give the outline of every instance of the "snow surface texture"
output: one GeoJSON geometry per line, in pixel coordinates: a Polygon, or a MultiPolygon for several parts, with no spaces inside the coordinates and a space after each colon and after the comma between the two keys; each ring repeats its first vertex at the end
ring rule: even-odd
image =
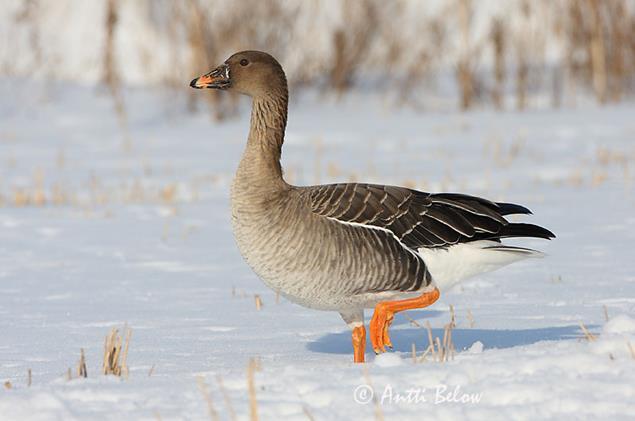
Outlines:
{"type": "Polygon", "coordinates": [[[367,365],[353,365],[349,330],[336,313],[310,311],[275,297],[243,263],[231,238],[227,191],[249,127],[245,102],[240,118],[214,125],[204,114],[185,115],[165,106],[166,95],[152,90],[126,92],[130,147],[125,149],[110,98],[91,89],[57,84],[20,86],[7,80],[1,82],[0,134],[0,382],[10,381],[11,389],[0,386],[0,419],[209,419],[208,404],[196,385],[199,374],[207,383],[213,408],[222,419],[231,419],[223,391],[240,420],[250,418],[246,371],[249,359],[257,356],[261,364],[254,381],[260,419],[373,419],[379,411],[387,419],[628,419],[635,413],[635,361],[627,345],[635,345],[635,218],[634,214],[635,106],[514,112],[420,113],[385,106],[380,98],[357,94],[339,103],[306,95],[292,103],[283,161],[288,179],[296,184],[356,180],[416,186],[427,191],[458,191],[526,205],[536,214],[525,219],[553,230],[557,240],[514,242],[547,252],[546,259],[529,259],[454,287],[429,309],[407,313],[420,324],[430,321],[434,336],[441,336],[453,304],[457,323],[452,336],[458,353],[450,361],[413,363],[409,353],[414,342],[419,357],[427,345],[427,333],[398,314],[391,331],[396,351],[375,357],[369,349],[367,365]],[[112,326],[121,328],[126,323],[133,329],[128,361],[130,372],[128,380],[100,375],[104,338],[112,326]],[[85,348],[89,378],[65,380],[67,367],[76,368],[80,348],[85,348]],[[46,205],[19,207],[13,205],[37,191],[46,205]],[[578,322],[583,322],[598,340],[585,339],[578,322]],[[257,311],[254,294],[260,295],[264,306],[257,311]],[[27,370],[32,369],[32,385],[27,387],[27,370]]]}

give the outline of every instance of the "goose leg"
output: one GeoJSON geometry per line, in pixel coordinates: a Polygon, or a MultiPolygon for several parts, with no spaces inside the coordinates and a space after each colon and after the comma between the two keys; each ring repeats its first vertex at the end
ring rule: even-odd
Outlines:
{"type": "Polygon", "coordinates": [[[392,351],[393,347],[393,346],[388,333],[390,325],[391,325],[394,319],[394,313],[392,314],[387,314],[386,321],[386,323],[384,324],[382,336],[384,346],[390,348],[392,351]]]}
{"type": "Polygon", "coordinates": [[[353,328],[352,335],[352,341],[354,353],[354,363],[361,363],[365,362],[365,356],[366,334],[365,327],[362,325],[353,328]]]}
{"type": "Polygon", "coordinates": [[[385,352],[385,346],[393,347],[388,334],[388,329],[394,318],[394,314],[401,311],[420,308],[424,308],[434,303],[440,297],[440,292],[436,287],[435,289],[420,296],[415,298],[396,301],[386,301],[378,303],[375,308],[370,324],[370,336],[372,345],[375,353],[385,352]]]}
{"type": "Polygon", "coordinates": [[[357,363],[361,363],[365,362],[366,331],[364,325],[364,316],[363,309],[356,310],[342,311],[339,313],[343,319],[352,329],[352,339],[354,362],[357,363]]]}

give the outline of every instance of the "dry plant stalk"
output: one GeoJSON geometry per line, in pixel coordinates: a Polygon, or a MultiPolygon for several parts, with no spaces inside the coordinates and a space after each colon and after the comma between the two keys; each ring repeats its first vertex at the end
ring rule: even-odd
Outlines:
{"type": "Polygon", "coordinates": [[[446,360],[448,359],[449,349],[449,343],[450,337],[449,330],[451,325],[447,324],[444,328],[444,333],[442,341],[443,349],[443,354],[446,360]]]}
{"type": "Polygon", "coordinates": [[[124,374],[127,379],[129,372],[127,364],[127,356],[131,334],[131,330],[124,326],[125,337],[126,339],[122,349],[122,339],[117,329],[112,327],[110,334],[106,336],[104,346],[103,371],[104,375],[112,374],[118,376],[124,374]]]}
{"type": "Polygon", "coordinates": [[[631,356],[635,361],[635,349],[632,344],[631,344],[629,340],[627,343],[627,347],[629,348],[631,355],[631,356]]]}
{"type": "MultiPolygon", "coordinates": [[[[450,306],[451,320],[444,327],[444,334],[442,339],[438,337],[433,338],[432,330],[429,321],[426,321],[426,327],[429,344],[419,360],[421,362],[425,361],[428,354],[431,354],[433,359],[439,362],[445,362],[454,358],[455,348],[452,338],[452,331],[456,325],[455,319],[455,315],[453,306],[450,306]]],[[[414,342],[412,345],[411,351],[413,362],[417,363],[416,350],[414,342]]],[[[422,327],[420,324],[406,315],[406,318],[409,319],[412,324],[418,327],[422,327]]]]}
{"type": "MultiPolygon", "coordinates": [[[[527,37],[526,31],[524,31],[515,39],[516,61],[516,106],[518,110],[522,110],[526,108],[529,77],[530,58],[528,57],[530,48],[530,42],[527,37]]],[[[520,6],[525,29],[528,29],[528,22],[531,14],[530,3],[523,1],[520,6]]]]}
{"type": "Polygon", "coordinates": [[[425,362],[426,360],[427,355],[431,352],[431,348],[429,345],[419,359],[419,362],[425,362]]]}
{"type": "Polygon", "coordinates": [[[14,192],[14,205],[17,207],[21,207],[26,206],[30,204],[30,199],[28,194],[21,189],[19,189],[14,192]]]}
{"type": "Polygon", "coordinates": [[[107,0],[107,8],[105,26],[106,37],[105,38],[105,44],[103,52],[103,68],[104,72],[103,77],[103,82],[111,89],[116,89],[117,78],[114,54],[114,44],[115,30],[118,20],[118,7],[117,0],[107,0]]]}
{"type": "Polygon", "coordinates": [[[219,419],[218,414],[215,409],[208,389],[203,377],[204,376],[196,376],[197,385],[207,404],[208,412],[211,420],[215,421],[219,419]]]}
{"type": "MultiPolygon", "coordinates": [[[[435,353],[434,346],[434,342],[432,339],[432,335],[430,326],[429,322],[426,321],[427,326],[426,326],[428,333],[429,344],[418,361],[421,362],[425,361],[428,354],[432,352],[433,357],[435,353]]],[[[406,314],[404,312],[404,317],[406,317],[412,325],[420,328],[424,328],[423,326],[406,314]]],[[[415,363],[417,362],[416,353],[416,348],[414,342],[412,345],[412,356],[415,363]]]]}
{"type": "Polygon", "coordinates": [[[414,326],[419,327],[421,328],[422,326],[415,320],[410,317],[407,313],[403,313],[404,317],[414,326]]]}
{"type": "Polygon", "coordinates": [[[470,31],[472,20],[472,5],[471,0],[458,0],[458,11],[459,25],[461,29],[461,37],[462,51],[457,64],[457,80],[460,90],[460,105],[462,110],[469,109],[472,105],[475,87],[475,80],[474,69],[475,65],[474,61],[475,52],[473,48],[470,48],[470,31]]]}
{"type": "Polygon", "coordinates": [[[634,23],[633,8],[622,0],[603,1],[593,0],[577,1],[571,0],[566,3],[568,9],[561,24],[564,29],[567,44],[566,69],[570,76],[567,81],[573,91],[576,84],[591,87],[599,103],[604,103],[610,100],[619,100],[623,93],[628,91],[632,92],[633,75],[635,60],[635,44],[632,44],[634,23]]]}
{"type": "Polygon", "coordinates": [[[446,348],[446,361],[451,358],[452,360],[454,359],[455,349],[452,338],[452,333],[455,326],[452,322],[451,324],[446,325],[446,328],[444,334],[444,340],[446,348]],[[446,336],[447,334],[447,338],[446,340],[446,336]]]}
{"type": "Polygon", "coordinates": [[[624,0],[616,0],[618,1],[605,2],[604,5],[607,10],[610,22],[608,26],[610,29],[608,32],[609,41],[608,57],[609,61],[608,78],[611,100],[616,101],[620,100],[625,86],[628,86],[628,75],[632,74],[634,61],[633,56],[634,51],[630,51],[630,61],[628,58],[629,53],[628,50],[629,41],[633,34],[633,25],[632,18],[627,12],[624,0]]]}
{"type": "Polygon", "coordinates": [[[84,350],[82,347],[80,350],[80,359],[79,359],[77,371],[78,377],[82,377],[86,378],[87,376],[87,369],[85,359],[85,355],[84,350]]]}
{"type": "Polygon", "coordinates": [[[131,146],[131,142],[129,136],[127,114],[123,98],[120,91],[119,80],[117,73],[115,57],[115,34],[119,19],[119,0],[108,0],[107,5],[105,27],[105,44],[103,52],[103,66],[104,72],[102,76],[103,81],[108,88],[113,99],[118,120],[124,136],[124,147],[127,151],[131,146]]]}
{"type": "Polygon", "coordinates": [[[37,1],[26,1],[22,3],[22,7],[15,16],[16,23],[27,25],[29,34],[28,33],[29,51],[33,54],[34,62],[34,68],[41,68],[44,59],[42,47],[42,42],[39,24],[42,14],[42,4],[37,1]]]}
{"type": "Polygon", "coordinates": [[[597,99],[601,103],[606,102],[607,84],[606,58],[602,18],[600,14],[600,5],[598,0],[588,0],[588,4],[592,21],[591,37],[589,46],[593,80],[593,86],[597,99]]]}
{"type": "Polygon", "coordinates": [[[428,335],[429,344],[429,348],[431,351],[433,359],[436,359],[436,355],[435,346],[432,333],[431,326],[429,322],[430,321],[426,321],[426,327],[428,335]]]}
{"type": "Polygon", "coordinates": [[[160,190],[159,195],[160,196],[162,201],[169,204],[174,203],[177,195],[177,185],[173,183],[169,184],[169,185],[165,186],[160,190]]]}
{"type": "MultiPolygon", "coordinates": [[[[200,74],[208,71],[210,66],[217,62],[219,58],[219,52],[217,46],[222,44],[217,38],[223,34],[224,27],[228,23],[223,23],[222,28],[215,28],[219,31],[212,31],[208,9],[210,9],[209,4],[201,4],[201,0],[190,0],[187,5],[189,13],[185,21],[189,46],[192,52],[190,65],[191,69],[194,74],[200,74]]],[[[216,121],[222,121],[226,116],[225,110],[229,107],[220,105],[224,98],[214,91],[205,96],[211,113],[211,117],[216,121]]],[[[196,96],[190,91],[188,105],[190,109],[194,109],[196,105],[196,96]]]]}
{"type": "Polygon", "coordinates": [[[492,92],[492,99],[496,108],[501,110],[503,107],[503,102],[505,75],[505,48],[506,50],[505,28],[502,20],[498,17],[492,19],[490,37],[494,53],[494,79],[495,83],[492,92]]]}
{"type": "Polygon", "coordinates": [[[586,339],[590,342],[594,341],[597,339],[596,336],[591,333],[582,322],[579,322],[579,325],[584,334],[586,339]]]}
{"type": "Polygon", "coordinates": [[[262,309],[263,305],[261,297],[257,294],[254,295],[256,309],[259,311],[262,309]]]}
{"type": "Polygon", "coordinates": [[[439,337],[437,337],[436,336],[435,341],[437,348],[437,352],[438,362],[443,362],[445,358],[444,351],[445,349],[441,347],[441,342],[439,337]]]}
{"type": "Polygon", "coordinates": [[[257,362],[254,358],[250,358],[248,365],[247,372],[247,376],[248,390],[250,406],[250,421],[258,421],[258,407],[256,395],[255,382],[255,372],[258,366],[257,362]]]}
{"type": "Polygon", "coordinates": [[[302,408],[303,412],[309,421],[315,421],[315,419],[311,413],[306,405],[303,405],[302,408]]]}
{"type": "Polygon", "coordinates": [[[129,345],[131,337],[131,329],[125,328],[126,334],[126,338],[124,350],[122,356],[122,364],[121,362],[122,371],[125,375],[126,379],[128,378],[129,374],[129,370],[127,362],[127,358],[129,349],[129,345]]]}
{"type": "MultiPolygon", "coordinates": [[[[542,94],[552,90],[555,104],[559,104],[562,86],[572,98],[578,88],[590,88],[600,103],[621,98],[634,92],[635,56],[634,32],[635,26],[635,10],[630,0],[544,0],[504,2],[507,10],[489,17],[487,21],[471,17],[477,12],[481,15],[481,3],[470,0],[452,0],[437,13],[418,15],[416,22],[407,1],[391,2],[389,6],[378,0],[336,1],[342,24],[319,29],[330,44],[324,54],[300,56],[305,65],[293,70],[291,86],[319,84],[326,74],[330,87],[337,92],[346,91],[362,69],[372,68],[388,83],[401,84],[401,91],[406,99],[421,89],[415,83],[445,65],[444,60],[451,57],[457,65],[456,82],[461,108],[473,105],[485,86],[490,86],[491,101],[497,109],[504,105],[506,79],[515,78],[517,107],[524,108],[536,88],[544,88],[542,94]],[[478,63],[485,47],[489,48],[491,68],[486,83],[479,78],[478,63]],[[557,60],[545,59],[544,43],[554,43],[557,60]],[[537,79],[553,70],[552,86],[536,84],[537,79]],[[488,26],[489,34],[474,30],[480,21],[488,26]],[[416,31],[417,45],[413,47],[412,28],[416,31]],[[456,48],[446,40],[458,41],[456,48]]],[[[190,0],[181,2],[161,2],[141,1],[134,12],[145,18],[153,31],[169,41],[164,47],[174,65],[157,74],[155,69],[148,74],[150,80],[182,89],[182,70],[193,75],[200,74],[222,60],[229,51],[242,49],[247,46],[272,52],[284,62],[286,51],[297,50],[299,45],[292,38],[300,31],[306,31],[304,15],[315,13],[322,15],[323,1],[305,3],[280,0],[242,0],[228,13],[216,12],[218,2],[210,0],[190,0]]],[[[117,66],[118,30],[129,23],[124,18],[126,2],[122,0],[104,0],[104,16],[101,25],[103,43],[99,47],[104,86],[118,85],[123,74],[117,66]]],[[[41,21],[46,11],[41,0],[24,0],[14,20],[25,27],[30,58],[36,68],[49,61],[41,21]]],[[[199,100],[208,100],[214,118],[221,119],[231,113],[235,98],[211,92],[201,97],[187,90],[190,108],[199,100]]],[[[151,64],[147,58],[153,46],[151,42],[139,44],[135,53],[148,68],[151,64]]],[[[14,64],[4,63],[1,70],[11,75],[14,64]]],[[[43,70],[55,76],[58,69],[52,65],[43,70]]]]}
{"type": "Polygon", "coordinates": [[[31,387],[32,383],[32,371],[29,367],[27,374],[27,387],[31,387]]]}
{"type": "Polygon", "coordinates": [[[356,72],[361,66],[362,61],[367,54],[372,45],[373,39],[376,34],[376,28],[379,22],[379,12],[383,6],[375,0],[360,0],[356,2],[341,2],[342,13],[347,24],[346,28],[337,28],[332,35],[332,39],[334,56],[331,62],[330,81],[331,86],[340,95],[352,85],[356,72]]]}

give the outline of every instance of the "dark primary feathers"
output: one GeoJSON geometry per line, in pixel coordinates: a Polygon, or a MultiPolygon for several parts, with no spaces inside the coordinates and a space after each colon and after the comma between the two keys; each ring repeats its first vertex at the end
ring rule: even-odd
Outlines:
{"type": "Polygon", "coordinates": [[[503,238],[512,237],[534,237],[548,239],[556,237],[551,231],[535,225],[522,223],[510,223],[503,216],[513,214],[531,214],[528,209],[520,205],[492,202],[485,199],[467,195],[450,193],[432,194],[401,187],[354,183],[342,183],[307,187],[303,188],[308,195],[311,208],[314,213],[343,222],[355,223],[388,229],[406,246],[413,249],[424,247],[445,247],[454,244],[486,239],[498,241],[503,238]]]}

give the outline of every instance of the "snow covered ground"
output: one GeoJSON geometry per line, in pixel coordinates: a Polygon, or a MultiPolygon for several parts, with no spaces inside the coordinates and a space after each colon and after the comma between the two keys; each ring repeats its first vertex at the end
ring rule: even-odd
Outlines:
{"type": "Polygon", "coordinates": [[[536,213],[527,219],[553,230],[558,239],[523,243],[548,252],[548,258],[520,263],[456,287],[429,309],[407,313],[420,324],[430,321],[434,336],[441,336],[453,304],[457,323],[452,336],[458,352],[449,362],[413,362],[410,355],[413,342],[420,356],[428,343],[426,331],[398,315],[391,333],[396,351],[369,359],[364,366],[352,364],[350,333],[337,314],[304,309],[274,296],[243,263],[231,238],[228,207],[228,187],[248,130],[247,113],[221,124],[212,124],[204,113],[183,114],[179,96],[153,89],[126,92],[129,145],[125,142],[109,97],[92,89],[63,84],[41,85],[6,79],[1,81],[0,123],[0,382],[10,382],[11,388],[0,386],[0,419],[209,419],[208,403],[197,385],[197,376],[204,376],[214,412],[222,419],[249,419],[248,360],[258,358],[260,368],[255,375],[257,410],[261,419],[564,419],[632,419],[635,413],[635,359],[627,344],[635,345],[635,105],[517,112],[418,112],[396,108],[382,98],[358,94],[338,102],[308,94],[293,100],[283,161],[289,180],[298,184],[353,180],[412,185],[427,191],[457,191],[525,204],[536,213]],[[104,338],[111,327],[132,327],[128,380],[100,375],[104,338]],[[86,351],[88,378],[66,381],[66,370],[77,365],[81,347],[86,351]],[[599,338],[587,341],[578,323],[582,322],[599,338]],[[254,294],[261,296],[263,307],[256,309],[254,294]],[[27,387],[27,370],[32,369],[32,385],[27,387]]]}

